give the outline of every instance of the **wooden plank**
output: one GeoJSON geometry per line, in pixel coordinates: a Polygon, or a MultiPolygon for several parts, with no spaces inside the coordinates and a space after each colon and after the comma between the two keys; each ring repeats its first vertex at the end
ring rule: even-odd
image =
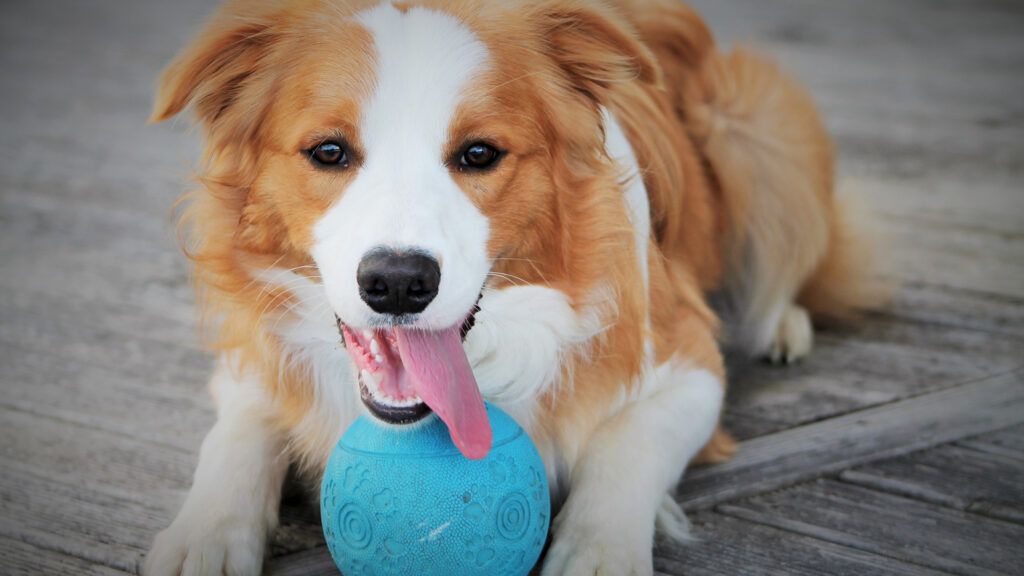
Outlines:
{"type": "Polygon", "coordinates": [[[179,322],[190,320],[194,316],[192,292],[184,259],[169,238],[156,247],[140,239],[136,244],[123,239],[143,235],[137,226],[129,227],[117,226],[105,221],[83,222],[73,213],[49,212],[42,207],[31,210],[7,198],[0,198],[0,286],[23,291],[44,293],[58,299],[72,294],[79,300],[106,302],[114,306],[121,303],[151,311],[151,315],[159,317],[167,315],[179,322]]]}
{"type": "MultiPolygon", "coordinates": [[[[937,178],[931,173],[900,178],[872,175],[866,177],[854,175],[845,177],[839,184],[840,191],[865,197],[877,217],[894,219],[910,226],[918,224],[945,228],[950,231],[974,233],[1005,239],[1020,239],[1024,216],[1020,210],[1024,205],[1019,193],[1019,183],[1014,179],[1012,169],[997,170],[988,174],[977,173],[989,158],[978,158],[978,164],[962,165],[957,172],[941,166],[936,167],[942,178],[937,178]]],[[[922,157],[930,153],[954,155],[940,147],[934,151],[906,148],[894,151],[905,156],[916,154],[922,157]]],[[[999,145],[1006,134],[989,136],[978,130],[971,137],[990,140],[989,145],[999,145]]],[[[961,121],[948,119],[940,124],[949,132],[961,127],[961,121]]],[[[893,148],[892,143],[883,144],[883,148],[893,148]]],[[[955,160],[964,161],[962,155],[955,160]]]]}
{"type": "MultiPolygon", "coordinates": [[[[156,534],[168,525],[177,511],[178,504],[155,495],[149,500],[147,487],[141,484],[134,490],[119,490],[86,486],[73,475],[29,472],[22,466],[5,465],[0,471],[0,536],[26,542],[32,545],[124,571],[134,572],[156,534]]],[[[310,506],[291,503],[282,507],[281,523],[270,548],[270,555],[283,555],[321,545],[323,541],[318,519],[310,518],[310,506]]]]}
{"type": "MultiPolygon", "coordinates": [[[[68,360],[56,364],[50,355],[20,350],[9,362],[0,362],[0,382],[16,382],[0,402],[0,433],[11,439],[0,448],[0,460],[6,466],[105,494],[112,489],[119,498],[159,507],[163,518],[148,529],[148,539],[170,522],[189,486],[200,442],[213,422],[212,404],[203,385],[176,393],[181,384],[171,381],[180,367],[168,366],[169,374],[160,378],[125,377],[116,372],[68,360]]],[[[304,549],[322,542],[318,521],[306,508],[286,505],[272,550],[283,553],[304,549]]],[[[105,520],[95,519],[99,526],[105,520]]]]}
{"type": "Polygon", "coordinates": [[[149,378],[155,373],[174,371],[178,379],[205,381],[212,365],[212,356],[199,348],[197,331],[191,326],[180,324],[173,326],[171,322],[142,310],[109,305],[105,303],[53,298],[44,294],[28,294],[0,288],[0,342],[15,349],[36,351],[67,361],[74,361],[126,375],[149,378]]]}
{"type": "Polygon", "coordinates": [[[1019,338],[1024,337],[1024,300],[964,290],[958,290],[922,283],[904,282],[894,294],[892,303],[878,314],[895,319],[922,324],[939,329],[956,328],[980,331],[1019,338]]]}
{"type": "Polygon", "coordinates": [[[1024,349],[1024,338],[1007,335],[996,338],[989,332],[951,326],[943,326],[873,315],[860,327],[819,332],[815,347],[810,356],[797,365],[780,367],[733,357],[729,361],[730,386],[727,407],[727,423],[739,423],[740,437],[744,439],[952,386],[956,384],[1012,369],[1020,365],[1019,350],[1024,349]]]}
{"type": "MultiPolygon", "coordinates": [[[[111,434],[88,427],[0,408],[0,435],[8,440],[0,446],[0,460],[6,469],[23,477],[44,478],[49,482],[75,489],[84,500],[118,501],[124,508],[138,506],[159,512],[143,534],[149,539],[172,520],[191,484],[199,442],[193,444],[188,454],[135,437],[111,434]]],[[[272,546],[272,553],[288,553],[322,544],[317,509],[308,500],[293,499],[282,506],[281,523],[272,546]]],[[[93,520],[100,527],[106,520],[100,517],[93,520]]],[[[68,502],[73,510],[79,505],[68,502]]]]}
{"type": "Polygon", "coordinates": [[[264,572],[265,576],[337,576],[339,572],[332,559],[329,552],[325,546],[321,546],[292,554],[273,558],[265,565],[264,572]]]}
{"type": "Polygon", "coordinates": [[[153,444],[142,439],[112,434],[75,424],[23,413],[0,406],[0,435],[7,440],[0,444],[0,462],[23,473],[50,478],[66,484],[106,492],[138,502],[167,503],[166,508],[171,512],[175,511],[191,482],[199,445],[190,453],[153,444]]]}
{"type": "Polygon", "coordinates": [[[793,426],[789,423],[779,420],[774,420],[766,417],[764,413],[754,413],[754,411],[745,411],[734,407],[731,399],[726,404],[722,422],[725,428],[738,440],[745,440],[779,431],[793,426]]]}
{"type": "Polygon", "coordinates": [[[134,572],[138,561],[157,529],[165,524],[165,513],[157,507],[146,506],[136,501],[109,493],[100,493],[72,485],[65,485],[46,478],[24,474],[6,466],[0,472],[0,535],[128,572],[134,572]]]}
{"type": "Polygon", "coordinates": [[[167,128],[148,128],[145,123],[152,97],[154,77],[196,31],[202,17],[213,9],[208,2],[181,1],[172,6],[145,6],[130,2],[108,0],[86,5],[67,0],[44,6],[3,3],[0,19],[5,74],[0,79],[0,101],[5,112],[0,147],[5,187],[22,182],[34,192],[69,197],[104,198],[122,206],[158,204],[153,213],[164,215],[167,204],[163,197],[182,186],[169,186],[166,174],[172,171],[179,182],[195,157],[198,134],[167,128]],[[75,84],[75,104],[70,106],[62,87],[75,84]],[[58,161],[51,156],[55,146],[75,153],[63,154],[58,161]],[[44,44],[37,40],[48,36],[44,44]]]}
{"type": "Polygon", "coordinates": [[[85,576],[124,576],[135,573],[116,569],[51,550],[40,548],[24,542],[5,537],[0,537],[0,572],[8,576],[66,576],[70,574],[85,576]]]}
{"type": "Polygon", "coordinates": [[[1024,420],[1024,369],[1011,372],[937,392],[756,438],[742,443],[736,457],[723,464],[689,470],[676,496],[687,509],[702,509],[721,502],[766,491],[875,460],[891,457],[1017,424],[1024,420]]]}
{"type": "MultiPolygon", "coordinates": [[[[885,232],[893,248],[891,252],[893,277],[904,281],[933,283],[954,288],[980,291],[1020,299],[1024,298],[1024,241],[1021,236],[989,233],[976,230],[962,229],[951,231],[949,225],[907,220],[891,216],[883,220],[885,232]]],[[[1024,213],[1024,206],[1019,210],[1024,213]]]]}
{"type": "Polygon", "coordinates": [[[1024,524],[1024,460],[1003,457],[999,455],[971,450],[960,446],[947,445],[893,459],[876,462],[840,473],[840,479],[847,482],[961,510],[966,510],[1024,524]]]}
{"type": "MultiPolygon", "coordinates": [[[[15,345],[41,347],[60,346],[59,354],[78,353],[78,357],[106,359],[98,348],[112,343],[124,347],[137,340],[172,347],[176,353],[180,349],[201,351],[196,314],[180,317],[151,306],[139,307],[109,298],[105,300],[88,300],[72,290],[58,296],[38,291],[0,286],[0,338],[15,345]],[[75,349],[70,343],[93,347],[86,349],[75,349]]],[[[146,350],[146,357],[156,351],[146,350]]],[[[122,354],[135,352],[119,350],[122,354]]]]}
{"type": "Polygon", "coordinates": [[[957,444],[974,450],[1024,460],[1024,426],[1015,426],[997,432],[963,440],[957,444]]]}
{"type": "Polygon", "coordinates": [[[0,344],[0,380],[6,391],[0,398],[0,405],[26,413],[42,415],[129,437],[135,437],[190,453],[194,452],[213,422],[212,403],[203,381],[181,377],[179,367],[156,366],[148,377],[120,374],[116,371],[70,360],[62,361],[39,351],[13,349],[5,344],[0,344]]]}
{"type": "Polygon", "coordinates": [[[703,575],[740,574],[753,576],[760,575],[818,576],[825,573],[840,576],[904,574],[937,574],[927,568],[837,544],[712,512],[706,511],[691,516],[691,520],[696,541],[682,545],[658,538],[655,550],[655,567],[672,574],[703,575]]]}
{"type": "Polygon", "coordinates": [[[959,574],[1019,574],[1024,568],[1024,549],[1019,545],[1024,539],[1024,526],[989,519],[968,513],[829,480],[818,481],[758,496],[736,503],[720,505],[717,509],[720,513],[880,555],[959,574]]]}

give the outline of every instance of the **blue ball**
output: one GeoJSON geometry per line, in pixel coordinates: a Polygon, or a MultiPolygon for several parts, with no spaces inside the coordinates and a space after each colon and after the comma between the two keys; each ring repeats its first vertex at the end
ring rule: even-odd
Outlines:
{"type": "Polygon", "coordinates": [[[499,409],[487,403],[487,410],[493,433],[492,449],[483,460],[468,460],[456,449],[443,422],[432,414],[426,422],[410,427],[385,426],[364,416],[357,419],[337,444],[327,465],[321,488],[321,518],[326,541],[334,561],[345,576],[427,576],[526,575],[534,566],[545,544],[550,518],[549,494],[544,465],[532,441],[513,419],[499,409]]]}

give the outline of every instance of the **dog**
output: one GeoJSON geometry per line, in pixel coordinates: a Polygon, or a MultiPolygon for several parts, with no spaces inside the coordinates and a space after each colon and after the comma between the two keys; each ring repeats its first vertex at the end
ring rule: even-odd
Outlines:
{"type": "Polygon", "coordinates": [[[688,464],[723,462],[737,445],[719,423],[726,383],[722,342],[779,362],[793,362],[811,351],[814,319],[845,318],[876,302],[862,233],[834,192],[833,146],[808,93],[771,61],[748,50],[719,51],[699,14],[677,0],[461,0],[457,1],[233,0],[220,8],[197,37],[164,71],[151,120],[159,122],[191,108],[205,139],[204,157],[181,218],[207,333],[218,358],[210,384],[218,420],[202,444],[193,486],[173,524],[158,535],[145,561],[145,575],[258,574],[276,524],[285,474],[292,465],[316,481],[341,433],[362,412],[399,427],[439,416],[466,458],[481,458],[491,445],[483,398],[503,408],[527,430],[543,457],[556,510],[543,575],[651,574],[654,526],[677,538],[686,537],[686,518],[670,494],[688,464]]]}

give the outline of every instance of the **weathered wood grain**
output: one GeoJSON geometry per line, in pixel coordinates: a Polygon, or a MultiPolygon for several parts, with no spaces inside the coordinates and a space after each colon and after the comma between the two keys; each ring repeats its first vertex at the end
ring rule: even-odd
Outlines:
{"type": "Polygon", "coordinates": [[[37,350],[15,349],[0,343],[0,382],[6,386],[5,394],[0,395],[0,405],[32,414],[38,414],[125,436],[142,438],[152,443],[190,452],[197,451],[199,442],[213,422],[212,406],[203,381],[179,380],[174,366],[162,366],[147,378],[119,374],[115,369],[103,368],[70,360],[64,361],[37,350]]]}
{"type": "Polygon", "coordinates": [[[731,362],[727,422],[736,424],[741,437],[747,438],[948,387],[963,382],[1012,369],[1021,365],[1020,350],[1024,348],[1024,341],[1014,335],[997,338],[984,331],[896,320],[881,316],[872,316],[859,328],[819,332],[814,352],[798,365],[781,367],[740,360],[731,362]]]}
{"type": "Polygon", "coordinates": [[[165,522],[165,515],[162,510],[111,492],[100,493],[73,485],[62,484],[45,477],[30,475],[6,466],[0,473],[0,535],[24,541],[34,546],[81,558],[99,564],[130,572],[135,571],[138,560],[156,532],[165,522]]]}
{"type": "Polygon", "coordinates": [[[968,290],[957,290],[919,283],[904,282],[897,290],[890,305],[876,314],[898,320],[919,323],[940,330],[952,327],[980,331],[992,334],[1018,337],[1024,337],[1024,300],[979,293],[968,290]]]}
{"type": "MultiPolygon", "coordinates": [[[[67,286],[65,292],[56,296],[22,286],[12,287],[0,287],[0,301],[4,302],[0,314],[0,337],[13,344],[22,343],[41,347],[64,346],[51,352],[58,354],[79,353],[80,358],[107,360],[99,349],[105,344],[126,347],[139,340],[144,345],[152,343],[170,347],[173,353],[184,354],[184,350],[197,351],[201,349],[194,308],[187,317],[177,317],[156,306],[138,307],[116,299],[113,294],[103,300],[89,299],[67,286]],[[77,349],[68,345],[93,346],[93,349],[77,349]]],[[[165,361],[161,358],[149,364],[165,361]]],[[[147,349],[146,354],[155,353],[147,349]]]]}
{"type": "Polygon", "coordinates": [[[38,292],[60,299],[72,295],[78,300],[106,302],[112,305],[123,304],[148,311],[154,317],[169,316],[172,321],[185,321],[193,318],[192,293],[184,260],[169,234],[165,235],[163,248],[158,241],[148,241],[140,230],[148,228],[136,221],[131,225],[90,216],[99,209],[79,212],[69,210],[58,201],[33,196],[22,203],[10,197],[0,197],[0,255],[0,287],[38,292]]]}
{"type": "Polygon", "coordinates": [[[53,298],[43,294],[34,294],[0,288],[0,298],[5,303],[0,310],[0,343],[13,348],[33,351],[143,379],[152,378],[154,374],[167,374],[172,371],[178,381],[206,381],[212,365],[212,356],[198,347],[198,333],[193,326],[177,325],[139,309],[126,309],[105,303],[53,298]]]}
{"type": "MultiPolygon", "coordinates": [[[[135,570],[156,533],[169,524],[183,499],[184,491],[179,491],[175,499],[172,492],[147,491],[142,477],[135,488],[90,485],[88,478],[20,465],[10,465],[0,470],[0,536],[21,540],[40,548],[81,558],[97,564],[131,572],[135,570]]],[[[281,555],[311,548],[322,543],[319,520],[310,514],[311,509],[308,505],[291,503],[282,508],[280,526],[269,551],[270,555],[281,555]]],[[[96,465],[84,462],[92,455],[82,455],[83,466],[96,465]]]]}
{"type": "Polygon", "coordinates": [[[266,576],[336,576],[338,571],[326,547],[322,546],[291,554],[274,558],[267,563],[265,570],[266,576]]]}
{"type": "Polygon", "coordinates": [[[36,547],[28,543],[0,536],[0,572],[7,576],[66,576],[70,575],[93,576],[124,576],[134,573],[115,569],[74,556],[36,547]]]}
{"type": "Polygon", "coordinates": [[[83,488],[110,492],[120,497],[153,504],[167,502],[168,510],[173,512],[191,481],[196,459],[196,455],[154,445],[142,439],[112,434],[62,421],[0,407],[0,436],[6,439],[0,446],[0,460],[13,469],[83,488]]]}
{"type": "Polygon", "coordinates": [[[843,545],[712,512],[702,512],[691,517],[696,542],[680,545],[659,538],[655,551],[655,566],[670,574],[705,575],[723,575],[727,574],[762,575],[818,576],[825,573],[841,576],[904,574],[930,574],[939,573],[922,566],[866,552],[843,545]]]}
{"type": "Polygon", "coordinates": [[[843,481],[961,510],[966,510],[1024,524],[1024,461],[995,454],[981,452],[954,445],[948,445],[844,471],[838,476],[843,481]]]}
{"type": "Polygon", "coordinates": [[[977,515],[829,480],[821,480],[717,507],[721,513],[876,554],[959,574],[1017,574],[1024,569],[1024,550],[1019,544],[1024,538],[1024,526],[981,517],[977,515]]]}
{"type": "Polygon", "coordinates": [[[738,455],[722,465],[694,469],[687,474],[676,495],[687,509],[702,509],[732,499],[769,490],[871,461],[898,455],[1017,424],[1024,420],[1024,371],[1018,370],[980,381],[756,438],[741,444],[738,455]]]}
{"type": "Polygon", "coordinates": [[[1024,243],[1019,235],[992,234],[982,231],[962,229],[953,234],[947,225],[938,225],[928,222],[908,222],[899,218],[882,219],[890,243],[901,247],[891,252],[893,275],[900,280],[918,282],[931,282],[946,286],[992,293],[1020,299],[1024,296],[1024,243]]]}
{"type": "Polygon", "coordinates": [[[1024,426],[1015,426],[997,432],[963,440],[956,444],[978,451],[1000,455],[1006,457],[1024,460],[1024,426]]]}

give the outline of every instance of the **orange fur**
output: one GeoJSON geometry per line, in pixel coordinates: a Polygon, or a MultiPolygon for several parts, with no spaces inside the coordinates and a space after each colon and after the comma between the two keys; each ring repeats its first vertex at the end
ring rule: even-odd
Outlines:
{"type": "Polygon", "coordinates": [[[884,306],[892,296],[892,284],[878,276],[882,264],[878,251],[881,240],[869,235],[872,228],[867,221],[869,216],[864,207],[851,197],[837,197],[832,203],[830,214],[829,239],[826,253],[801,289],[797,301],[809,310],[819,323],[847,323],[858,320],[863,312],[884,306]]]}

